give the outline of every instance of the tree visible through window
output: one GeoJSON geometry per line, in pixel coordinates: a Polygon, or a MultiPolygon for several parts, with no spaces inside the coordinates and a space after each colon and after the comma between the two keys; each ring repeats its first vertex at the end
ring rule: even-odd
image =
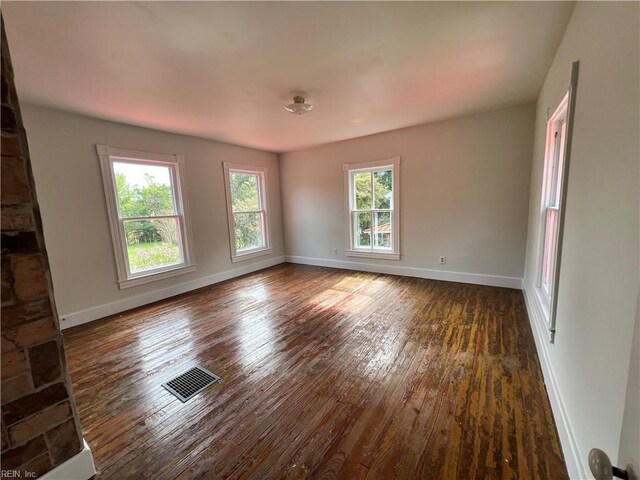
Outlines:
{"type": "Polygon", "coordinates": [[[240,252],[244,250],[260,248],[265,246],[264,225],[263,217],[264,211],[261,205],[261,201],[259,176],[255,174],[237,173],[230,173],[231,181],[231,189],[232,205],[235,228],[236,249],[240,252]]]}
{"type": "Polygon", "coordinates": [[[355,206],[354,215],[356,236],[355,241],[355,247],[369,247],[385,249],[391,248],[391,223],[393,188],[392,169],[378,171],[354,173],[353,177],[355,198],[355,206]]]}
{"type": "Polygon", "coordinates": [[[170,167],[123,162],[114,162],[113,167],[115,178],[119,215],[122,220],[127,248],[127,255],[131,273],[137,273],[182,263],[182,257],[180,249],[178,217],[172,191],[170,167]]]}
{"type": "Polygon", "coordinates": [[[101,164],[106,202],[111,230],[119,285],[123,288],[195,270],[189,220],[186,210],[186,197],[184,181],[184,157],[180,155],[171,155],[140,152],[115,148],[104,145],[96,145],[101,164]]]}
{"type": "Polygon", "coordinates": [[[268,250],[267,219],[267,211],[265,197],[265,189],[264,172],[261,167],[238,166],[232,169],[227,163],[225,167],[229,208],[231,238],[233,246],[232,259],[268,250]]]}
{"type": "Polygon", "coordinates": [[[349,230],[350,244],[346,255],[363,256],[382,256],[386,258],[399,259],[397,216],[398,188],[397,176],[399,167],[399,157],[391,159],[363,164],[345,164],[345,173],[348,184],[349,210],[349,230]]]}

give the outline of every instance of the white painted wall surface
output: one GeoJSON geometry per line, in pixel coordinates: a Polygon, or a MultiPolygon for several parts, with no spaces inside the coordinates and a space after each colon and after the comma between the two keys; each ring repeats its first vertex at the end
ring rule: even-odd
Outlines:
{"type": "Polygon", "coordinates": [[[233,275],[282,261],[283,245],[278,164],[277,155],[217,142],[105,121],[60,111],[27,105],[22,108],[38,190],[58,310],[61,318],[66,318],[63,328],[84,320],[96,318],[227,278],[233,275]],[[114,257],[98,159],[95,148],[96,144],[157,153],[183,154],[185,158],[187,192],[191,215],[197,271],[123,290],[117,286],[114,257]],[[266,166],[268,170],[268,195],[271,223],[272,254],[233,264],[230,259],[228,227],[222,164],[226,162],[266,166]]]}
{"type": "Polygon", "coordinates": [[[537,106],[526,263],[524,285],[529,303],[532,328],[537,335],[538,347],[571,478],[591,478],[587,464],[588,451],[596,446],[606,451],[615,463],[618,456],[639,283],[639,165],[639,3],[585,2],[577,5],[539,96],[537,106]],[[555,343],[550,345],[541,327],[542,321],[531,308],[537,273],[541,226],[539,213],[547,108],[552,112],[565,94],[569,85],[571,62],[580,60],[572,152],[568,186],[563,254],[558,289],[559,295],[555,343]]]}
{"type": "Polygon", "coordinates": [[[627,468],[631,465],[630,469],[635,475],[635,479],[640,478],[640,299],[639,297],[636,313],[631,356],[628,375],[626,397],[622,429],[620,440],[619,454],[617,463],[620,468],[627,468]]]}
{"type": "Polygon", "coordinates": [[[447,121],[407,128],[284,154],[280,161],[286,255],[322,263],[421,276],[419,269],[426,270],[429,277],[491,282],[492,277],[515,279],[519,289],[524,266],[534,113],[534,105],[528,104],[447,121]],[[343,193],[343,164],[370,161],[400,156],[401,261],[347,257],[343,254],[346,246],[345,199],[343,193]],[[459,272],[476,276],[449,277],[441,272],[459,272]],[[440,254],[448,257],[445,265],[438,264],[440,254]],[[338,255],[332,255],[333,247],[338,249],[338,255]]]}

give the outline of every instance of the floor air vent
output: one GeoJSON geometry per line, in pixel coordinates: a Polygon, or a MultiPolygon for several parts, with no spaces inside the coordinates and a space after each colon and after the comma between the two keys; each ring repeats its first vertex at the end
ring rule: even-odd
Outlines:
{"type": "Polygon", "coordinates": [[[220,378],[202,367],[196,366],[183,373],[162,385],[166,389],[183,402],[187,401],[210,385],[222,380],[220,378]]]}

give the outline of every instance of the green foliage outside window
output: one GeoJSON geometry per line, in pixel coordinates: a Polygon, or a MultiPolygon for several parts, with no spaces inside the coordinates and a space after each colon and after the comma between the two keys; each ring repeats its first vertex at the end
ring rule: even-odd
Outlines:
{"type": "MultiPolygon", "coordinates": [[[[147,217],[161,215],[173,215],[175,211],[171,188],[171,186],[157,182],[154,176],[149,174],[144,174],[146,185],[141,186],[128,183],[125,173],[116,173],[116,184],[120,214],[123,218],[138,217],[147,217]]],[[[176,226],[174,219],[159,219],[151,221],[143,221],[129,222],[125,221],[124,226],[128,245],[144,243],[161,242],[178,245],[176,226]]]]}
{"type": "Polygon", "coordinates": [[[247,173],[238,173],[232,172],[230,175],[230,185],[231,191],[232,209],[234,217],[236,250],[239,251],[263,247],[265,243],[263,229],[263,216],[260,210],[262,210],[260,196],[260,180],[258,175],[247,173]]]}
{"type": "Polygon", "coordinates": [[[143,220],[125,220],[134,217],[151,217],[161,215],[175,215],[175,208],[170,184],[158,182],[152,174],[144,174],[145,185],[132,184],[127,181],[127,176],[123,173],[116,172],[115,176],[119,210],[121,216],[124,220],[124,226],[129,264],[132,273],[144,271],[165,266],[178,264],[182,261],[179,244],[178,227],[175,218],[166,218],[143,220]]]}
{"type": "MultiPolygon", "coordinates": [[[[353,174],[355,201],[355,210],[392,209],[393,183],[392,170],[369,172],[358,172],[353,174]]],[[[374,216],[369,212],[356,213],[355,222],[356,222],[355,235],[356,247],[370,247],[372,240],[372,223],[374,216]]],[[[389,229],[390,218],[389,214],[376,213],[377,223],[375,230],[377,231],[385,227],[389,229]]],[[[378,234],[376,246],[389,247],[389,234],[378,234]]]]}

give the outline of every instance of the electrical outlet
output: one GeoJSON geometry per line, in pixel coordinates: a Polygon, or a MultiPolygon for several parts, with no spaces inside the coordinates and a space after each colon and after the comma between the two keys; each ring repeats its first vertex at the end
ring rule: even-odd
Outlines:
{"type": "Polygon", "coordinates": [[[333,255],[337,255],[338,254],[338,250],[339,249],[335,248],[333,250],[333,255]]]}
{"type": "Polygon", "coordinates": [[[439,259],[439,264],[446,264],[446,256],[440,256],[439,259]]]}

